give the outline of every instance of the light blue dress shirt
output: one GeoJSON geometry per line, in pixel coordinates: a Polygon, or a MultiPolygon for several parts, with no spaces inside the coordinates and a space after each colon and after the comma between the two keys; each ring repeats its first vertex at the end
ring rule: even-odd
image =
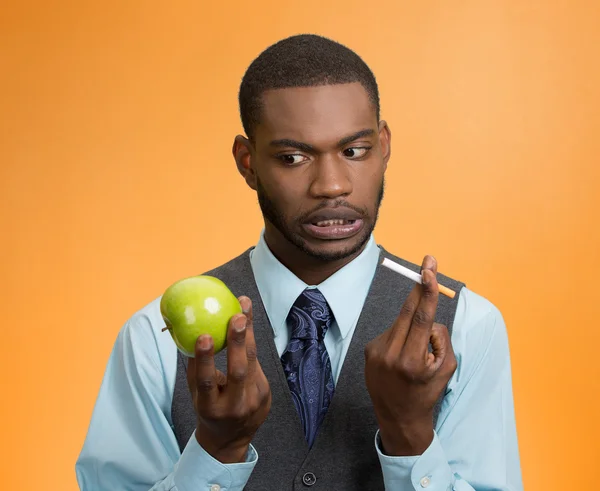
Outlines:
{"type": "MultiPolygon", "coordinates": [[[[173,491],[241,491],[249,478],[261,452],[251,446],[245,463],[221,464],[202,449],[193,434],[181,454],[171,422],[171,405],[176,373],[177,349],[168,333],[160,331],[164,326],[159,307],[160,296],[132,316],[121,329],[109,359],[83,448],[76,464],[76,476],[82,491],[132,490],[173,491]]],[[[489,301],[464,288],[459,297],[452,337],[458,368],[449,383],[431,445],[421,456],[391,457],[381,453],[376,434],[373,442],[378,452],[387,491],[405,490],[458,491],[476,490],[521,491],[522,483],[514,414],[510,360],[506,329],[501,314],[489,301]]],[[[281,356],[290,338],[285,319],[291,307],[304,288],[317,286],[326,298],[335,316],[335,322],[324,338],[336,383],[378,262],[379,250],[372,236],[364,251],[357,258],[319,285],[306,285],[276,259],[267,246],[262,235],[250,259],[260,295],[273,328],[275,345],[281,356]]]]}

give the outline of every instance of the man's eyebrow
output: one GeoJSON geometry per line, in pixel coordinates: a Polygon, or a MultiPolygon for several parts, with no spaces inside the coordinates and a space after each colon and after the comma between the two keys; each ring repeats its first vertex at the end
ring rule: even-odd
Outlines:
{"type": "Polygon", "coordinates": [[[302,151],[308,152],[312,152],[315,150],[314,147],[306,143],[301,142],[290,139],[277,139],[279,140],[274,140],[270,142],[270,146],[277,147],[289,147],[298,149],[302,151]]]}
{"type": "MultiPolygon", "coordinates": [[[[286,147],[295,148],[302,151],[309,152],[314,152],[315,148],[311,145],[306,143],[290,139],[278,139],[270,142],[270,146],[277,147],[286,147]]],[[[367,136],[371,136],[376,132],[372,129],[364,129],[346,137],[345,137],[338,141],[337,146],[342,147],[360,138],[367,136]]]]}
{"type": "Polygon", "coordinates": [[[376,132],[372,129],[364,129],[352,135],[342,138],[338,143],[338,147],[342,147],[360,138],[367,136],[371,136],[376,132]]]}

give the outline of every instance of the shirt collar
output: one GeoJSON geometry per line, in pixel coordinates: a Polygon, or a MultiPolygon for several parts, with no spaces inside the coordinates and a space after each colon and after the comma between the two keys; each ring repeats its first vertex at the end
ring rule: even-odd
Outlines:
{"type": "Polygon", "coordinates": [[[354,325],[361,312],[379,261],[380,251],[372,235],[361,254],[319,285],[307,285],[282,264],[272,253],[265,242],[263,229],[258,244],[251,252],[250,259],[254,275],[261,298],[276,337],[281,329],[287,329],[286,322],[289,311],[300,294],[307,288],[318,288],[327,301],[334,315],[342,338],[346,337],[354,325]]]}

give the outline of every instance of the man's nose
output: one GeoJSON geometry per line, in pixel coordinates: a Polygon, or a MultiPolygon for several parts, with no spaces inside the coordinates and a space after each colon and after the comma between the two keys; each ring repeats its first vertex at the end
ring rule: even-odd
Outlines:
{"type": "Polygon", "coordinates": [[[332,199],[351,194],[353,188],[352,183],[352,176],[349,164],[342,158],[331,156],[323,156],[313,163],[313,172],[310,189],[310,194],[315,198],[323,198],[332,199]]]}

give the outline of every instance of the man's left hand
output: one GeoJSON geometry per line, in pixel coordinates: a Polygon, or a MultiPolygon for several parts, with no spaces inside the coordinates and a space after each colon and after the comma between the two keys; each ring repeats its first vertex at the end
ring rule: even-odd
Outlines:
{"type": "Polygon", "coordinates": [[[421,455],[433,441],[433,409],[457,366],[447,327],[434,322],[438,302],[437,263],[433,256],[426,256],[422,265],[423,285],[416,284],[406,300],[394,324],[365,347],[365,371],[366,385],[371,398],[378,423],[384,454],[396,456],[410,456],[421,455]],[[431,342],[432,351],[428,350],[431,342]]]}

